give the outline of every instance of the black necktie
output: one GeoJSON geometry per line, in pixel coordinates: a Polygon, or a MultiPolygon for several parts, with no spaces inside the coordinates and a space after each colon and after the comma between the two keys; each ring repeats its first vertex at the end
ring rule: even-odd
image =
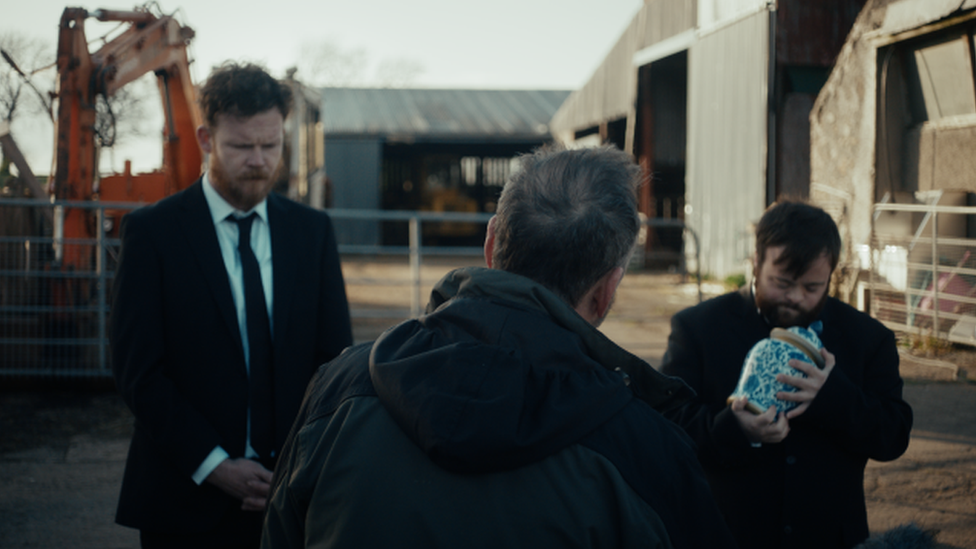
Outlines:
{"type": "Polygon", "coordinates": [[[252,223],[258,214],[253,213],[243,218],[231,218],[238,224],[239,230],[238,248],[242,264],[249,353],[249,402],[251,429],[250,436],[252,448],[263,458],[270,458],[274,439],[274,417],[272,361],[272,341],[267,306],[258,263],[250,244],[250,232],[252,223]]]}

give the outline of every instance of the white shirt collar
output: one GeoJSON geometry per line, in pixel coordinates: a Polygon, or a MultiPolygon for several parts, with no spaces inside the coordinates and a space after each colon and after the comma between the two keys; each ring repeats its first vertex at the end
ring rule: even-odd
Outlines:
{"type": "Polygon", "coordinates": [[[267,199],[263,200],[251,210],[247,212],[243,212],[235,208],[226,201],[216,190],[213,186],[209,176],[209,172],[205,172],[202,179],[203,192],[209,208],[213,221],[215,225],[225,220],[228,216],[233,214],[237,217],[243,217],[254,211],[265,223],[268,223],[267,210],[267,199]]]}

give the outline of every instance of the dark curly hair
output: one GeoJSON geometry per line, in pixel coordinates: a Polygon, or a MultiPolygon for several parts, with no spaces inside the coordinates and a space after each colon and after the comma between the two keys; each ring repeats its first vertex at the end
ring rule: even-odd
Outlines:
{"type": "Polygon", "coordinates": [[[839,259],[842,243],[837,226],[828,213],[817,207],[797,200],[784,200],[770,206],[759,221],[756,230],[756,243],[757,265],[763,265],[768,247],[785,246],[784,251],[776,263],[785,263],[786,271],[796,276],[802,275],[821,255],[826,254],[830,262],[831,270],[835,268],[839,259]]]}
{"type": "Polygon", "coordinates": [[[232,62],[227,62],[213,71],[200,91],[200,104],[206,124],[210,127],[215,127],[217,114],[248,117],[276,107],[281,113],[283,118],[287,116],[291,107],[292,95],[291,89],[274,78],[263,68],[254,64],[239,64],[232,62]]]}

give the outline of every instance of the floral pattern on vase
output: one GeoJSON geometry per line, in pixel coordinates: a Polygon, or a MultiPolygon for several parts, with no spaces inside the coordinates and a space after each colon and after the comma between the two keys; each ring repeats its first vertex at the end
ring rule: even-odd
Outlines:
{"type": "Polygon", "coordinates": [[[778,412],[786,412],[796,407],[799,403],[777,399],[775,395],[779,392],[796,392],[797,387],[776,381],[776,376],[780,373],[793,376],[806,377],[804,373],[789,366],[789,360],[795,359],[822,367],[822,360],[819,355],[819,351],[823,346],[819,336],[822,332],[822,322],[816,321],[807,328],[793,327],[786,329],[774,328],[770,337],[759,341],[751,348],[744,361],[738,384],[734,392],[728,398],[729,402],[743,396],[748,397],[748,409],[757,414],[763,413],[771,406],[775,405],[778,412]]]}

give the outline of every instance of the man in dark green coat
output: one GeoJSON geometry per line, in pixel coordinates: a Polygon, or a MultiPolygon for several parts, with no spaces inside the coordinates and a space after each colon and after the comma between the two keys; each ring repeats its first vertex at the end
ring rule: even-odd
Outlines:
{"type": "Polygon", "coordinates": [[[687,436],[659,413],[682,404],[691,394],[683,382],[662,375],[603,336],[596,328],[609,310],[639,230],[635,190],[641,172],[628,156],[612,147],[577,151],[547,150],[522,158],[522,167],[506,185],[487,233],[485,252],[488,268],[464,268],[448,274],[434,289],[425,315],[393,327],[374,342],[352,347],[317,372],[275,472],[262,547],[605,547],[720,548],[735,546],[718,511],[687,436]]]}

